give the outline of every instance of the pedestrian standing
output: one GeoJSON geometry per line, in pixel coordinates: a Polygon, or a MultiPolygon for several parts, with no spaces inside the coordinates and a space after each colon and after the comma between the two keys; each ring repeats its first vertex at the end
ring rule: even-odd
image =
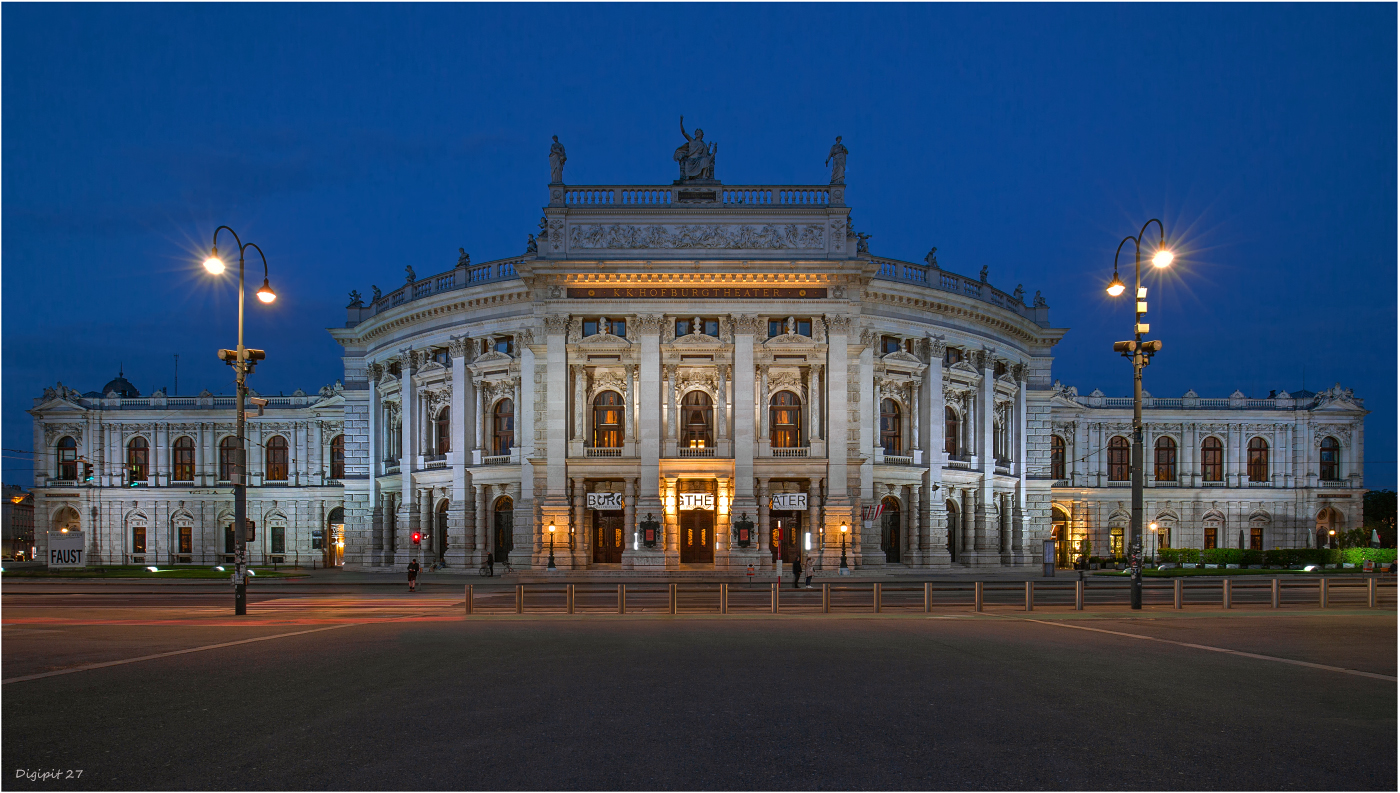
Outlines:
{"type": "Polygon", "coordinates": [[[410,561],[407,568],[408,583],[410,592],[415,592],[417,577],[421,569],[419,562],[415,559],[410,561]]]}
{"type": "Polygon", "coordinates": [[[801,557],[799,556],[793,560],[793,573],[794,579],[793,588],[799,588],[802,573],[803,563],[801,557]]]}
{"type": "Polygon", "coordinates": [[[494,555],[488,551],[486,561],[486,565],[488,569],[488,577],[494,577],[494,555]]]}
{"type": "Polygon", "coordinates": [[[811,589],[811,583],[814,572],[814,564],[812,556],[810,554],[805,557],[803,564],[806,576],[805,588],[811,589]]]}

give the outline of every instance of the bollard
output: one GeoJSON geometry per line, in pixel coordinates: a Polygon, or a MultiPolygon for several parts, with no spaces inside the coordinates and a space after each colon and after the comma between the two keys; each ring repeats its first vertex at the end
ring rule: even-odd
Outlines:
{"type": "Polygon", "coordinates": [[[823,613],[830,613],[830,584],[825,582],[822,585],[822,603],[823,613]]]}
{"type": "Polygon", "coordinates": [[[932,587],[931,582],[925,582],[924,587],[924,612],[927,613],[931,612],[931,605],[932,587]]]}
{"type": "Polygon", "coordinates": [[[775,582],[770,584],[770,607],[771,613],[778,614],[779,611],[780,583],[775,582]]]}
{"type": "Polygon", "coordinates": [[[1028,612],[1033,611],[1034,607],[1034,584],[1030,581],[1025,581],[1025,610],[1028,612]]]}
{"type": "Polygon", "coordinates": [[[1367,580],[1368,602],[1368,608],[1375,608],[1377,604],[1377,594],[1376,579],[1373,577],[1368,577],[1367,580]]]}
{"type": "Polygon", "coordinates": [[[1328,602],[1328,583],[1326,577],[1319,577],[1319,588],[1320,608],[1324,609],[1327,608],[1328,602]]]}
{"type": "Polygon", "coordinates": [[[678,585],[672,582],[669,586],[669,613],[673,615],[677,613],[677,607],[678,593],[677,589],[678,585]]]}
{"type": "Polygon", "coordinates": [[[618,584],[617,595],[617,609],[619,614],[626,614],[626,603],[625,584],[618,584]]]}
{"type": "Polygon", "coordinates": [[[566,613],[571,614],[575,613],[575,603],[574,605],[575,588],[575,584],[566,584],[566,613]]]}
{"type": "Polygon", "coordinates": [[[881,613],[881,608],[882,584],[878,582],[873,584],[873,613],[881,613]]]}
{"type": "Polygon", "coordinates": [[[728,614],[728,583],[720,583],[720,614],[728,614]]]}
{"type": "Polygon", "coordinates": [[[1280,608],[1280,580],[1276,578],[1271,580],[1271,608],[1276,609],[1280,608]]]}
{"type": "Polygon", "coordinates": [[[975,611],[979,612],[983,611],[983,582],[974,582],[974,599],[975,611]]]}
{"type": "Polygon", "coordinates": [[[1228,578],[1222,578],[1222,605],[1224,609],[1232,609],[1231,596],[1231,580],[1228,578]]]}
{"type": "Polygon", "coordinates": [[[468,583],[465,587],[465,614],[468,616],[472,615],[473,611],[473,585],[468,583]]]}
{"type": "Polygon", "coordinates": [[[1084,591],[1085,583],[1082,579],[1075,582],[1075,610],[1080,611],[1084,610],[1084,591]]]}
{"type": "Polygon", "coordinates": [[[516,597],[515,599],[516,613],[520,614],[523,613],[524,601],[524,584],[516,584],[516,597]]]}
{"type": "Polygon", "coordinates": [[[1183,610],[1183,593],[1184,583],[1182,579],[1178,578],[1173,582],[1173,596],[1174,600],[1173,605],[1174,609],[1179,610],[1183,610]]]}

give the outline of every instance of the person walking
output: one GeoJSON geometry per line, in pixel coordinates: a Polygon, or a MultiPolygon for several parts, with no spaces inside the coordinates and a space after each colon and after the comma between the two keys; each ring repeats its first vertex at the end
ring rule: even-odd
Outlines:
{"type": "Polygon", "coordinates": [[[794,579],[793,588],[799,588],[803,566],[803,562],[800,556],[794,558],[792,567],[794,579]]]}
{"type": "Polygon", "coordinates": [[[410,561],[407,568],[408,583],[410,592],[416,592],[417,576],[421,569],[419,562],[415,559],[410,561]]]}
{"type": "Polygon", "coordinates": [[[488,571],[488,577],[494,577],[494,555],[488,551],[486,557],[486,564],[488,571]]]}

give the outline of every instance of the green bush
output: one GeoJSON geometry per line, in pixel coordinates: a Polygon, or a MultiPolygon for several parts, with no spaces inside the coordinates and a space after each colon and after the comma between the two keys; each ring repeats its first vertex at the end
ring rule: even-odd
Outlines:
{"type": "Polygon", "coordinates": [[[1354,547],[1335,552],[1340,558],[1336,561],[1360,565],[1368,559],[1379,564],[1387,564],[1397,561],[1397,548],[1384,548],[1378,549],[1354,547]]]}
{"type": "Polygon", "coordinates": [[[1241,552],[1239,549],[1226,548],[1216,548],[1203,550],[1203,556],[1205,563],[1222,565],[1229,564],[1240,564],[1241,552]]]}
{"type": "Polygon", "coordinates": [[[1240,550],[1240,563],[1242,567],[1250,565],[1260,565],[1264,564],[1264,552],[1256,550],[1240,550]]]}
{"type": "Polygon", "coordinates": [[[1200,562],[1201,554],[1201,550],[1192,548],[1185,548],[1181,549],[1177,549],[1180,563],[1193,565],[1200,562]]]}
{"type": "Polygon", "coordinates": [[[1159,548],[1157,555],[1161,561],[1168,563],[1178,563],[1180,560],[1180,550],[1166,547],[1159,548]]]}

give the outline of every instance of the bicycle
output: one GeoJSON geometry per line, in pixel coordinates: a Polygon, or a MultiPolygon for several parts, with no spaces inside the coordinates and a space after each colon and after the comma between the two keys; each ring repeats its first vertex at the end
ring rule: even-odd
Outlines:
{"type": "MultiPolygon", "coordinates": [[[[496,564],[503,568],[501,575],[509,574],[515,572],[508,558],[496,564]]],[[[494,576],[493,566],[483,563],[479,570],[479,575],[485,577],[494,576]]]]}

